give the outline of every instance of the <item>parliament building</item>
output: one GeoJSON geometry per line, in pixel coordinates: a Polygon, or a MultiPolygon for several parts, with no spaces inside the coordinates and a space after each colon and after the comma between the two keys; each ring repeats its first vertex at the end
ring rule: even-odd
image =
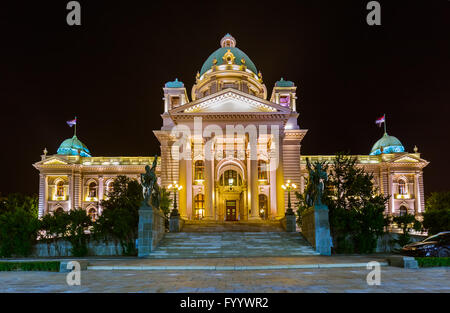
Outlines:
{"type": "MultiPolygon", "coordinates": [[[[261,73],[249,57],[236,46],[236,40],[228,34],[220,40],[220,47],[209,56],[203,64],[189,95],[185,85],[177,79],[166,83],[163,88],[164,100],[161,106],[162,128],[153,131],[160,144],[160,153],[157,164],[158,183],[164,188],[175,182],[183,187],[177,191],[178,208],[182,218],[190,220],[238,221],[267,219],[274,220],[284,217],[287,206],[287,192],[280,187],[288,181],[295,183],[299,192],[303,192],[307,182],[306,157],[311,161],[333,161],[334,155],[301,155],[302,140],[309,130],[300,128],[298,118],[301,106],[297,99],[297,87],[292,81],[281,79],[275,83],[269,95],[261,73]]],[[[95,220],[102,212],[100,201],[107,198],[114,179],[119,175],[126,175],[138,180],[146,165],[151,165],[155,157],[149,156],[123,157],[93,156],[88,148],[75,136],[64,140],[55,154],[50,154],[45,151],[40,160],[33,165],[39,172],[39,216],[63,210],[68,211],[75,208],[83,208],[95,220]]],[[[421,158],[416,146],[413,153],[406,152],[401,142],[396,138],[385,133],[365,155],[356,155],[358,165],[374,175],[374,182],[379,192],[391,196],[385,210],[387,214],[397,215],[403,212],[418,214],[424,211],[424,196],[423,169],[429,162],[421,158]]]]}

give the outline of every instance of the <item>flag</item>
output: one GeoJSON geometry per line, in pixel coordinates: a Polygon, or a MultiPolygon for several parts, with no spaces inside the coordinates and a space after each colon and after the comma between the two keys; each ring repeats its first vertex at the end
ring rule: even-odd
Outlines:
{"type": "Polygon", "coordinates": [[[376,125],[377,123],[380,128],[381,126],[381,124],[385,122],[385,115],[384,114],[383,116],[379,118],[375,121],[376,125]]]}
{"type": "Polygon", "coordinates": [[[74,125],[76,125],[76,120],[77,122],[76,117],[75,119],[65,122],[71,127],[74,125]]]}

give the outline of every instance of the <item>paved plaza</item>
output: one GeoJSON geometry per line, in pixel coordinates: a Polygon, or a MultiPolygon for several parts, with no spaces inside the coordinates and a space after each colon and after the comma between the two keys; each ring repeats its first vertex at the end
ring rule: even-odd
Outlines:
{"type": "Polygon", "coordinates": [[[370,270],[363,268],[331,268],[309,269],[265,270],[216,271],[197,271],[193,270],[177,271],[107,271],[89,270],[81,272],[81,286],[67,286],[65,273],[41,272],[0,272],[0,292],[128,292],[138,293],[143,292],[189,292],[198,293],[221,292],[329,292],[422,292],[450,292],[450,268],[407,269],[387,266],[381,268],[381,286],[369,286],[366,282],[366,277],[370,270]]]}

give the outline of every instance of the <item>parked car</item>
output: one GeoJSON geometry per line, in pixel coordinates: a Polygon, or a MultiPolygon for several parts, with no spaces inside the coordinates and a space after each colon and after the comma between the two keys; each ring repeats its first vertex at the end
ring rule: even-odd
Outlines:
{"type": "Polygon", "coordinates": [[[404,246],[401,250],[400,254],[409,256],[426,257],[430,256],[433,257],[450,257],[450,231],[445,231],[429,237],[419,242],[412,243],[404,246]]]}

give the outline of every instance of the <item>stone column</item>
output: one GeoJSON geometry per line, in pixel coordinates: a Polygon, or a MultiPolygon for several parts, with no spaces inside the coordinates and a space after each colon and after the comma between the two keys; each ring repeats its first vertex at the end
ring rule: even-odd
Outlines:
{"type": "Polygon", "coordinates": [[[248,209],[249,211],[248,202],[248,189],[245,185],[243,188],[244,202],[243,216],[243,220],[248,220],[248,209]]]}
{"type": "Polygon", "coordinates": [[[104,194],[104,178],[103,176],[99,176],[98,198],[99,200],[103,200],[104,194]]]}
{"type": "Polygon", "coordinates": [[[186,179],[186,193],[187,191],[186,198],[186,206],[185,215],[182,215],[183,218],[188,219],[192,219],[193,215],[192,208],[193,201],[192,194],[193,196],[192,179],[192,173],[193,169],[192,166],[193,164],[192,159],[192,155],[190,154],[191,157],[187,160],[186,161],[186,173],[185,171],[186,179]]]}
{"type": "Polygon", "coordinates": [[[38,217],[40,218],[45,214],[47,199],[47,189],[46,176],[43,174],[39,174],[39,193],[38,212],[38,217]]]}
{"type": "Polygon", "coordinates": [[[182,188],[178,193],[179,197],[177,197],[177,204],[180,216],[185,219],[186,219],[187,210],[186,209],[187,197],[187,193],[191,193],[188,189],[187,183],[186,174],[188,170],[187,165],[187,160],[183,159],[179,160],[179,183],[182,187],[182,188]]]}
{"type": "Polygon", "coordinates": [[[389,171],[388,176],[388,188],[390,197],[389,202],[389,210],[391,213],[395,213],[394,203],[394,199],[393,178],[391,173],[389,171]]]}
{"type": "Polygon", "coordinates": [[[74,184],[74,190],[73,205],[72,209],[76,209],[80,207],[81,207],[82,193],[83,193],[82,188],[81,175],[77,173],[76,172],[73,176],[74,184]]]}
{"type": "Polygon", "coordinates": [[[215,189],[214,206],[214,218],[215,220],[219,220],[219,203],[220,205],[219,198],[219,188],[218,184],[215,184],[215,189]]]}
{"type": "Polygon", "coordinates": [[[257,160],[250,160],[250,178],[251,176],[250,185],[250,200],[251,214],[250,219],[260,219],[258,212],[258,177],[257,160]]]}
{"type": "MultiPolygon", "coordinates": [[[[282,218],[285,216],[285,212],[287,208],[285,201],[285,192],[281,187],[284,183],[283,158],[282,146],[283,145],[279,144],[278,161],[278,166],[276,170],[276,184],[277,206],[277,218],[282,218]]],[[[281,144],[281,139],[280,138],[280,142],[281,144]]]]}
{"type": "MultiPolygon", "coordinates": [[[[210,160],[206,159],[205,162],[205,206],[206,212],[205,219],[210,220],[214,219],[213,218],[213,201],[212,193],[214,192],[213,185],[213,179],[214,181],[213,172],[213,160],[210,160]]],[[[212,158],[212,153],[211,156],[212,158]]]]}
{"type": "Polygon", "coordinates": [[[270,219],[275,219],[277,216],[277,192],[276,171],[276,164],[275,159],[271,157],[269,165],[270,171],[270,177],[269,175],[270,183],[270,219]]]}
{"type": "Polygon", "coordinates": [[[68,176],[69,190],[69,196],[68,200],[69,206],[69,211],[72,210],[73,206],[74,188],[74,183],[73,174],[69,174],[68,176]]]}

